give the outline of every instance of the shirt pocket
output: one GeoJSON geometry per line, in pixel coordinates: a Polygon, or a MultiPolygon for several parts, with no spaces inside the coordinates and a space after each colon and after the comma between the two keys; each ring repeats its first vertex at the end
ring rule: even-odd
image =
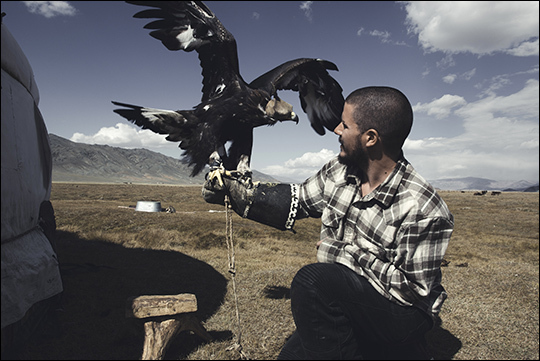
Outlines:
{"type": "Polygon", "coordinates": [[[322,232],[321,236],[325,237],[329,237],[337,241],[337,240],[341,241],[343,237],[342,236],[343,230],[342,223],[344,214],[331,207],[326,207],[323,211],[321,218],[322,226],[322,232]]]}
{"type": "Polygon", "coordinates": [[[323,212],[321,218],[322,224],[326,227],[332,228],[335,229],[339,228],[343,218],[343,214],[332,208],[328,207],[323,210],[323,212]]]}

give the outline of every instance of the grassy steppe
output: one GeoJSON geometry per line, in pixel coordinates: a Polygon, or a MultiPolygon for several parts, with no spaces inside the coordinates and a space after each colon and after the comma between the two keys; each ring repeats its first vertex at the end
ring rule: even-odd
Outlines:
{"type": "MultiPolygon", "coordinates": [[[[58,312],[59,328],[50,326],[45,335],[32,342],[22,357],[26,359],[137,359],[141,355],[143,332],[141,320],[126,319],[124,312],[125,300],[132,295],[195,293],[199,304],[198,317],[216,341],[206,344],[189,332],[178,334],[165,359],[239,359],[239,353],[226,350],[234,341],[238,332],[225,240],[225,214],[222,207],[205,203],[200,195],[200,187],[54,183],[51,197],[57,220],[57,250],[64,281],[63,308],[58,312]],[[140,200],[160,201],[163,207],[174,206],[176,213],[146,213],[123,207],[133,205],[140,200]]],[[[445,258],[449,263],[443,270],[443,283],[449,295],[441,313],[442,323],[428,334],[428,346],[435,359],[538,359],[539,315],[538,291],[539,275],[539,193],[504,192],[500,195],[473,196],[473,192],[440,191],[455,217],[455,230],[445,258]]],[[[295,227],[297,233],[278,231],[234,215],[233,222],[236,250],[237,284],[243,351],[252,359],[275,359],[287,338],[294,330],[288,295],[290,283],[297,270],[304,265],[315,261],[315,248],[320,226],[319,219],[300,220],[295,227]]]]}

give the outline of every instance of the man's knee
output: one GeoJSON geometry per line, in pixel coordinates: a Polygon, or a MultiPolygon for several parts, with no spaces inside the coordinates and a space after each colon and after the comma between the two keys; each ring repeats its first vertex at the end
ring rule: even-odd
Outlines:
{"type": "Polygon", "coordinates": [[[299,299],[306,300],[312,298],[316,298],[322,301],[329,303],[336,299],[342,299],[343,293],[347,288],[347,281],[343,273],[346,267],[340,264],[314,263],[302,267],[297,273],[293,279],[291,286],[291,302],[299,299]]]}

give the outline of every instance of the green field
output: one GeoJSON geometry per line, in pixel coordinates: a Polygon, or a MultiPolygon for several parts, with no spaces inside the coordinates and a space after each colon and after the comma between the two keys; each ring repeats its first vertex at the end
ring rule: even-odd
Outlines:
{"type": "MultiPolygon", "coordinates": [[[[239,352],[227,350],[238,334],[233,293],[225,240],[225,214],[222,207],[205,203],[200,195],[200,187],[53,183],[51,199],[57,220],[57,250],[64,282],[62,309],[57,311],[58,324],[49,323],[42,335],[32,342],[20,358],[25,359],[135,359],[140,358],[144,333],[142,321],[125,317],[125,302],[128,297],[139,295],[194,293],[198,300],[197,316],[215,340],[207,344],[189,331],[177,335],[165,359],[239,359],[239,352]],[[174,206],[176,213],[146,213],[123,207],[134,206],[138,200],[160,201],[163,207],[174,206]]],[[[500,195],[473,196],[473,192],[441,191],[442,196],[455,216],[455,229],[445,259],[449,263],[443,269],[443,283],[449,295],[441,313],[442,323],[428,334],[428,347],[435,359],[538,359],[539,355],[539,267],[539,193],[504,192],[500,195]]],[[[243,351],[252,359],[275,359],[287,338],[294,330],[288,295],[290,283],[297,270],[306,264],[314,262],[320,224],[318,219],[300,220],[295,227],[297,233],[279,231],[233,215],[233,224],[237,272],[236,276],[243,351]]]]}

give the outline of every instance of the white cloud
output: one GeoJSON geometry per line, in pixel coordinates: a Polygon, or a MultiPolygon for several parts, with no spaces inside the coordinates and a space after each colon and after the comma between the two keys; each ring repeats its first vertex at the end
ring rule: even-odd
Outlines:
{"type": "Polygon", "coordinates": [[[369,32],[369,33],[371,36],[378,37],[381,41],[381,42],[385,43],[389,42],[389,39],[391,34],[387,31],[385,31],[374,30],[369,32]]]}
{"type": "Polygon", "coordinates": [[[417,34],[419,42],[424,49],[429,52],[440,51],[450,53],[470,52],[479,55],[503,52],[517,56],[523,56],[538,55],[539,17],[538,19],[539,5],[538,1],[449,1],[445,2],[439,1],[430,2],[424,1],[406,2],[405,8],[407,12],[407,23],[410,32],[417,34]]]}
{"type": "Polygon", "coordinates": [[[429,103],[417,103],[413,108],[414,112],[417,113],[425,112],[427,115],[434,116],[438,119],[442,119],[448,117],[452,112],[454,108],[462,106],[466,104],[465,98],[455,95],[444,94],[440,99],[436,99],[429,103]]]}
{"type": "Polygon", "coordinates": [[[459,97],[446,95],[428,104],[419,104],[414,108],[429,114],[429,110],[436,109],[435,114],[446,113],[440,109],[455,109],[452,113],[462,119],[464,132],[458,136],[447,138],[408,139],[404,145],[405,155],[422,175],[428,179],[435,179],[470,176],[483,177],[498,180],[508,179],[538,181],[539,163],[539,100],[539,82],[535,79],[528,80],[521,90],[508,96],[500,96],[492,95],[474,102],[467,103],[459,97]]]}
{"type": "Polygon", "coordinates": [[[76,13],[76,9],[66,1],[23,1],[27,8],[30,12],[45,16],[46,18],[50,18],[56,16],[62,15],[69,16],[74,16],[76,13]]]}
{"type": "Polygon", "coordinates": [[[300,6],[300,8],[304,13],[304,14],[309,21],[312,22],[313,20],[313,14],[312,7],[313,1],[303,1],[300,6]]]}
{"type": "Polygon", "coordinates": [[[442,78],[443,82],[450,84],[453,84],[458,77],[467,81],[471,79],[476,73],[476,68],[473,68],[472,70],[465,72],[461,74],[449,74],[445,76],[442,78]]]}
{"type": "Polygon", "coordinates": [[[464,79],[468,81],[469,80],[476,74],[476,68],[474,68],[470,70],[470,71],[462,73],[461,76],[464,79]]]}
{"type": "Polygon", "coordinates": [[[456,74],[449,74],[443,77],[443,82],[450,84],[451,84],[456,80],[457,76],[456,74]]]}
{"type": "Polygon", "coordinates": [[[260,16],[260,13],[256,12],[253,12],[252,15],[252,19],[257,20],[259,20],[260,16]]]}
{"type": "Polygon", "coordinates": [[[327,149],[323,149],[318,152],[308,152],[297,158],[288,160],[282,165],[273,165],[265,167],[260,171],[276,177],[281,177],[290,178],[299,181],[301,181],[315,174],[324,164],[337,155],[335,152],[327,149]]]}
{"type": "Polygon", "coordinates": [[[510,49],[506,52],[511,55],[523,57],[526,56],[538,56],[539,54],[539,39],[534,40],[536,41],[525,42],[519,45],[518,47],[511,49],[510,49]]]}
{"type": "Polygon", "coordinates": [[[508,84],[512,83],[511,78],[517,76],[521,75],[538,74],[539,70],[537,65],[532,68],[528,70],[524,71],[520,71],[512,73],[500,74],[491,78],[491,79],[482,82],[475,85],[476,89],[481,89],[484,87],[484,83],[488,84],[486,88],[482,90],[479,95],[480,97],[489,96],[496,96],[495,92],[503,87],[508,84]]]}
{"type": "Polygon", "coordinates": [[[143,147],[155,150],[160,148],[169,146],[174,143],[165,140],[165,136],[157,134],[147,129],[145,130],[140,130],[130,125],[122,123],[117,123],[115,127],[103,127],[95,135],[85,135],[81,133],[74,133],[70,140],[76,142],[91,144],[100,144],[120,147],[125,148],[139,148],[143,147]]]}
{"type": "MultiPolygon", "coordinates": [[[[379,39],[381,43],[388,44],[403,46],[407,46],[408,45],[404,42],[400,41],[395,41],[391,39],[391,34],[389,31],[385,30],[384,31],[378,30],[372,30],[367,32],[371,37],[375,37],[379,39]]],[[[357,32],[357,36],[361,36],[365,32],[364,28],[360,28],[357,32]]]]}
{"type": "Polygon", "coordinates": [[[452,55],[453,54],[446,54],[444,58],[439,61],[436,62],[436,64],[437,68],[445,70],[443,69],[445,69],[455,66],[456,64],[452,55]]]}
{"type": "Polygon", "coordinates": [[[439,148],[443,148],[446,138],[440,137],[431,137],[425,139],[415,140],[407,139],[404,145],[404,149],[412,151],[416,150],[420,150],[424,151],[429,149],[430,151],[439,148]]]}

